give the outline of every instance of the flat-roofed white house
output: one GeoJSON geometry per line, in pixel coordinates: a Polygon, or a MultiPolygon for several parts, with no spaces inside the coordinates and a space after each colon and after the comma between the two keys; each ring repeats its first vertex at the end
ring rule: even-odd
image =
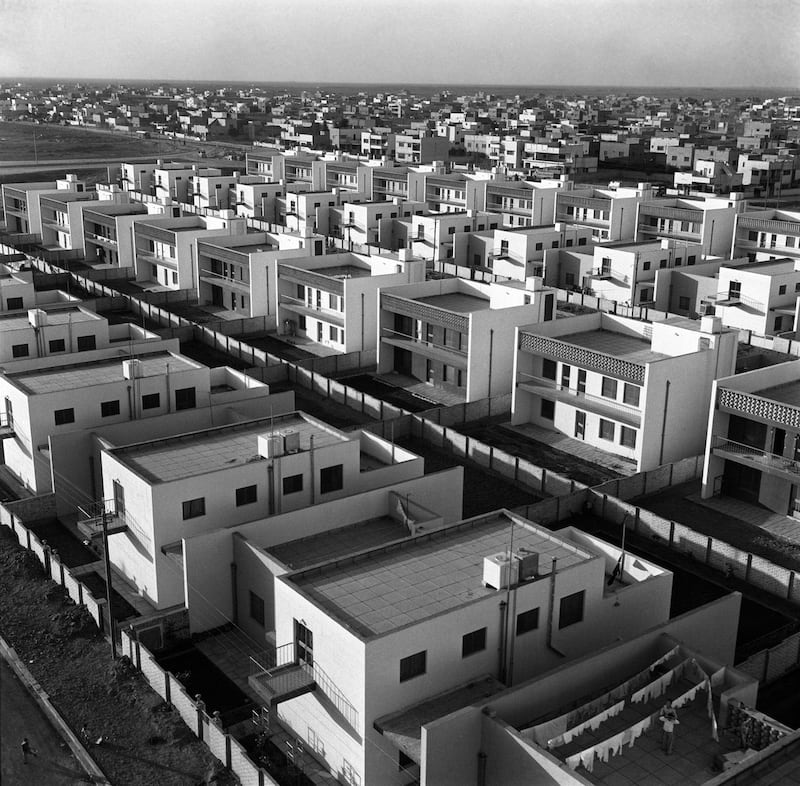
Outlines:
{"type": "MultiPolygon", "coordinates": [[[[16,362],[0,379],[0,401],[4,401],[5,419],[14,426],[11,434],[3,433],[5,465],[30,489],[41,494],[52,489],[51,464],[48,453],[48,442],[51,435],[89,429],[97,426],[150,418],[189,409],[210,407],[217,393],[212,388],[212,369],[168,349],[177,347],[177,341],[163,342],[157,340],[130,347],[127,342],[118,349],[86,351],[85,355],[53,356],[16,362]]],[[[68,324],[62,321],[53,326],[53,336],[58,329],[65,337],[68,333],[68,324]]],[[[77,320],[73,329],[77,333],[88,323],[77,320]]],[[[267,394],[269,386],[250,380],[267,394]]],[[[90,322],[88,330],[96,329],[90,322]]]]}
{"type": "Polygon", "coordinates": [[[172,290],[183,289],[197,289],[197,265],[194,241],[221,235],[246,235],[245,218],[235,218],[232,212],[229,217],[203,217],[197,216],[148,218],[134,223],[133,230],[134,234],[133,263],[136,273],[136,281],[143,285],[153,285],[172,290]]]}
{"type": "MultiPolygon", "coordinates": [[[[501,228],[456,235],[454,262],[477,270],[487,271],[500,278],[521,281],[533,276],[538,276],[548,282],[559,283],[559,276],[546,269],[548,252],[557,249],[584,249],[591,253],[592,243],[592,232],[590,228],[575,225],[553,224],[549,225],[517,229],[501,228]]],[[[573,283],[580,280],[573,277],[573,283]]]]}
{"type": "Polygon", "coordinates": [[[622,552],[596,539],[549,531],[505,510],[325,562],[302,567],[275,580],[275,649],[265,654],[260,672],[254,672],[249,681],[281,723],[299,737],[306,751],[336,775],[345,774],[349,783],[407,784],[413,759],[400,747],[391,720],[394,714],[469,683],[479,684],[483,695],[520,682],[668,619],[672,574],[642,559],[627,558],[622,587],[609,587],[608,579],[622,552]],[[286,690],[292,670],[304,679],[286,690]],[[616,604],[624,603],[629,612],[621,615],[616,604]]]}
{"type": "Polygon", "coordinates": [[[185,601],[182,569],[176,567],[173,557],[181,552],[183,538],[336,500],[424,475],[423,459],[367,432],[345,433],[303,413],[293,412],[104,450],[101,457],[104,499],[109,500],[115,517],[126,530],[111,541],[111,559],[118,569],[159,609],[185,601]]]}
{"type": "Polygon", "coordinates": [[[395,254],[384,252],[368,255],[345,252],[320,256],[280,260],[277,265],[277,312],[279,333],[302,336],[338,352],[374,351],[377,342],[378,292],[383,288],[425,281],[425,264],[404,249],[395,254]]]}
{"type": "Polygon", "coordinates": [[[234,235],[198,236],[196,240],[197,280],[198,299],[200,303],[230,312],[238,317],[268,316],[267,329],[275,329],[277,316],[276,269],[279,260],[308,257],[325,251],[322,237],[310,235],[306,236],[284,232],[276,233],[254,232],[234,235]]]}
{"type": "Polygon", "coordinates": [[[739,333],[723,328],[718,318],[706,317],[699,322],[675,316],[661,323],[646,323],[605,313],[594,313],[518,329],[511,421],[515,425],[530,423],[556,431],[633,462],[638,472],[703,452],[707,409],[714,379],[734,373],[739,333]]]}
{"type": "Polygon", "coordinates": [[[458,279],[444,279],[381,289],[379,296],[380,302],[378,353],[378,370],[382,375],[393,372],[450,391],[468,402],[510,392],[512,387],[513,345],[515,329],[531,318],[535,322],[546,322],[556,319],[556,292],[542,287],[541,279],[532,278],[528,289],[523,283],[486,284],[458,279]]]}
{"type": "Polygon", "coordinates": [[[719,379],[714,386],[710,407],[701,497],[706,498],[721,494],[765,507],[777,513],[800,518],[800,360],[779,364],[719,379]]]}
{"type": "Polygon", "coordinates": [[[724,325],[750,331],[758,335],[775,335],[783,332],[796,331],[800,326],[798,311],[800,300],[800,259],[783,258],[771,261],[757,262],[735,267],[721,266],[718,273],[717,292],[713,299],[709,298],[716,316],[720,317],[724,325]]]}

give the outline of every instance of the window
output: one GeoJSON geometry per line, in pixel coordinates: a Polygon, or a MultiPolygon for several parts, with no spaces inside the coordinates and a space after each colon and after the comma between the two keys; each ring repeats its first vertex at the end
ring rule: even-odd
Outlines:
{"type": "Polygon", "coordinates": [[[563,629],[576,623],[581,622],[583,618],[584,602],[584,591],[580,591],[564,597],[560,600],[559,625],[559,629],[563,629]]]}
{"type": "Polygon", "coordinates": [[[175,392],[175,404],[176,410],[182,410],[196,408],[196,400],[195,387],[190,388],[176,389],[175,392]]]}
{"type": "Polygon", "coordinates": [[[118,400],[101,402],[101,417],[107,417],[114,416],[120,414],[120,401],[118,400]]]}
{"type": "Polygon", "coordinates": [[[187,520],[193,518],[205,515],[205,498],[203,497],[182,502],[182,514],[183,520],[187,520]]]}
{"type": "Polygon", "coordinates": [[[156,393],[152,394],[142,395],[142,409],[151,409],[160,407],[160,393],[156,393]]]}
{"type": "Polygon", "coordinates": [[[80,353],[80,351],[88,351],[96,349],[96,339],[94,335],[89,335],[87,336],[79,336],[77,339],[77,349],[80,353]]]}
{"type": "Polygon", "coordinates": [[[303,474],[297,474],[290,476],[284,477],[282,482],[283,494],[286,495],[302,491],[303,487],[303,474]]]}
{"type": "Polygon", "coordinates": [[[52,353],[65,351],[65,339],[53,339],[49,341],[49,351],[52,353]]]}
{"type": "Polygon", "coordinates": [[[12,297],[7,299],[7,310],[23,309],[23,297],[12,297]]]}
{"type": "Polygon", "coordinates": [[[12,355],[14,358],[25,357],[29,356],[29,349],[28,344],[17,344],[12,346],[12,355]]]}
{"type": "Polygon", "coordinates": [[[74,409],[72,408],[55,410],[54,415],[54,420],[56,426],[75,422],[74,409]]]}
{"type": "Polygon", "coordinates": [[[572,239],[567,239],[566,242],[566,246],[568,247],[572,247],[574,242],[572,239]]]}
{"type": "Polygon", "coordinates": [[[585,246],[587,243],[587,238],[583,237],[578,239],[578,246],[585,246]]]}
{"type": "Polygon", "coordinates": [[[568,388],[570,384],[571,368],[568,364],[562,364],[561,377],[561,384],[562,388],[568,388]]]}
{"type": "Polygon", "coordinates": [[[751,241],[757,241],[758,239],[758,233],[755,231],[750,231],[748,234],[748,240],[751,241]]]}
{"type": "Polygon", "coordinates": [[[773,329],[775,331],[780,331],[782,327],[782,317],[780,316],[776,316],[778,317],[775,317],[773,329]]]}
{"type": "Polygon", "coordinates": [[[484,627],[466,634],[462,638],[462,658],[466,657],[486,649],[486,635],[487,629],[484,627]]]}
{"type": "Polygon", "coordinates": [[[565,275],[565,283],[567,287],[573,287],[575,284],[575,274],[568,272],[565,275]]]}
{"type": "Polygon", "coordinates": [[[542,362],[542,376],[548,379],[555,380],[556,378],[557,365],[555,361],[550,359],[545,358],[542,362]]]}
{"type": "Polygon", "coordinates": [[[400,660],[400,672],[399,681],[403,682],[426,673],[426,651],[422,651],[406,657],[400,660]]]}
{"type": "Polygon", "coordinates": [[[320,474],[320,493],[324,494],[339,490],[343,488],[343,465],[339,464],[321,469],[320,474]]]}
{"type": "Polygon", "coordinates": [[[554,401],[546,399],[541,399],[541,406],[540,413],[542,418],[550,420],[554,420],[554,401]]]}
{"type": "Polygon", "coordinates": [[[235,492],[236,506],[238,507],[255,503],[257,500],[257,485],[250,485],[241,488],[237,488],[235,492]]]}
{"type": "Polygon", "coordinates": [[[695,265],[696,261],[696,255],[689,255],[687,258],[687,265],[690,266],[695,265]]]}
{"type": "Polygon", "coordinates": [[[559,247],[559,242],[560,241],[556,240],[552,242],[552,248],[554,249],[558,249],[559,247]]]}
{"type": "Polygon", "coordinates": [[[329,326],[329,336],[330,340],[334,341],[338,341],[338,328],[334,326],[329,326]]]}
{"type": "Polygon", "coordinates": [[[684,311],[688,311],[691,305],[691,301],[689,297],[680,296],[678,300],[678,306],[679,310],[684,311]]]}
{"type": "Polygon", "coordinates": [[[778,295],[782,295],[786,294],[787,289],[787,285],[780,285],[778,295]]]}
{"type": "Polygon", "coordinates": [[[625,426],[621,426],[620,445],[633,449],[636,447],[636,430],[625,426]]]}
{"type": "Polygon", "coordinates": [[[615,425],[613,422],[604,419],[600,419],[599,424],[599,438],[611,441],[614,441],[615,425]]]}
{"type": "Polygon", "coordinates": [[[296,291],[296,297],[300,300],[305,300],[305,286],[298,283],[296,291]]]}
{"type": "Polygon", "coordinates": [[[451,226],[449,227],[448,228],[448,233],[449,235],[453,235],[455,232],[455,227],[451,226]]]}
{"type": "Polygon", "coordinates": [[[659,262],[659,268],[662,269],[666,268],[667,264],[667,260],[665,259],[661,259],[659,262]]]}
{"type": "Polygon", "coordinates": [[[800,292],[800,282],[799,282],[795,284],[795,292],[800,292]]]}
{"type": "Polygon", "coordinates": [[[535,608],[518,614],[516,620],[516,635],[518,636],[533,630],[538,629],[539,623],[539,608],[535,608]]]}
{"type": "Polygon", "coordinates": [[[648,260],[644,262],[643,263],[642,267],[644,271],[646,271],[650,270],[651,266],[651,262],[652,261],[648,260]]]}
{"type": "Polygon", "coordinates": [[[264,599],[250,590],[249,594],[250,604],[250,616],[254,621],[263,626],[265,621],[264,611],[265,611],[264,599]]]}
{"type": "Polygon", "coordinates": [[[538,251],[542,251],[543,249],[543,243],[540,242],[535,244],[535,250],[538,251]]]}
{"type": "Polygon", "coordinates": [[[606,377],[602,377],[601,395],[607,398],[616,399],[617,395],[617,387],[618,385],[617,380],[606,377]]]}
{"type": "Polygon", "coordinates": [[[640,396],[640,387],[636,385],[625,383],[624,387],[623,398],[624,403],[633,406],[639,406],[640,396]]]}

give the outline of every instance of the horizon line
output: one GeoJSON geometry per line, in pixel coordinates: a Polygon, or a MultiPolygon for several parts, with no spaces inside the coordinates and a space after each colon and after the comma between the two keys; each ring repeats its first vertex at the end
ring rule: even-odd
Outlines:
{"type": "Polygon", "coordinates": [[[768,86],[758,85],[657,85],[610,83],[602,84],[578,83],[544,84],[509,82],[406,82],[399,80],[376,81],[318,80],[288,80],[276,79],[264,80],[242,79],[196,79],[177,77],[110,77],[98,76],[94,77],[16,76],[0,76],[0,83],[10,80],[21,82],[34,80],[39,81],[46,80],[60,83],[73,82],[133,82],[203,84],[292,85],[335,85],[379,87],[384,86],[428,87],[441,86],[442,88],[455,87],[498,88],[590,88],[646,88],[650,90],[687,90],[691,89],[706,90],[739,90],[778,91],[786,89],[800,93],[800,85],[793,86],[785,85],[768,86]]]}

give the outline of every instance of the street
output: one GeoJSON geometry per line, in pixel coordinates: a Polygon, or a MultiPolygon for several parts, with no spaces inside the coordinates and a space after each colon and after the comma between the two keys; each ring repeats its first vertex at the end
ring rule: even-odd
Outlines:
{"type": "Polygon", "coordinates": [[[4,659],[0,658],[0,782],[6,786],[63,786],[90,782],[82,769],[72,756],[59,734],[46,718],[33,698],[4,659]],[[20,744],[23,737],[27,737],[37,756],[30,756],[27,764],[23,763],[20,744]]]}

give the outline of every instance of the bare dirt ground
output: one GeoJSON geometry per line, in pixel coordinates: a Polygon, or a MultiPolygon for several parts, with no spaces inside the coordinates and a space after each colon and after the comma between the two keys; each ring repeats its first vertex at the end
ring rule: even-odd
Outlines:
{"type": "Polygon", "coordinates": [[[92,737],[103,735],[109,742],[90,748],[90,753],[111,782],[120,786],[190,786],[213,783],[219,786],[233,786],[237,781],[194,736],[175,711],[154,692],[125,657],[112,662],[109,645],[101,636],[85,608],[76,606],[55,583],[45,577],[36,557],[20,547],[8,528],[0,526],[0,631],[30,670],[68,724],[77,732],[85,723],[92,737]]]}

